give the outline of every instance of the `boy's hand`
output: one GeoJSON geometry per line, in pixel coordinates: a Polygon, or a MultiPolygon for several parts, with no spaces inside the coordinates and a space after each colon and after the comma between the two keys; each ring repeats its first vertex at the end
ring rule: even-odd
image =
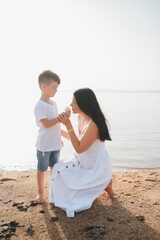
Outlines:
{"type": "Polygon", "coordinates": [[[63,112],[62,113],[57,116],[59,117],[57,117],[59,122],[63,123],[65,125],[69,122],[70,122],[68,114],[69,113],[63,112]]]}

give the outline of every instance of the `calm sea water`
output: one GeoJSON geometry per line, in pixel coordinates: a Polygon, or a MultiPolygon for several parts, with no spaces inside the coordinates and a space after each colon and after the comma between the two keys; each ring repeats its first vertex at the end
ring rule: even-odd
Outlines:
{"type": "Polygon", "coordinates": [[[156,168],[160,168],[160,111],[159,107],[160,99],[160,93],[142,92],[137,93],[133,92],[123,93],[125,92],[103,93],[105,92],[97,94],[102,103],[105,112],[110,123],[111,127],[112,142],[107,142],[106,144],[110,154],[112,161],[113,169],[123,169],[156,168]]]}
{"type": "MultiPolygon", "coordinates": [[[[113,171],[120,170],[125,170],[149,168],[160,168],[160,109],[159,111],[160,96],[160,92],[112,92],[95,90],[96,95],[103,111],[109,123],[112,141],[106,141],[106,145],[112,161],[113,171]]],[[[3,149],[8,149],[5,153],[0,159],[0,168],[3,169],[19,170],[32,169],[36,169],[36,151],[34,146],[36,141],[37,129],[34,118],[33,111],[30,111],[26,116],[27,120],[27,124],[29,124],[30,131],[23,127],[24,128],[19,127],[19,132],[16,128],[16,133],[17,137],[14,143],[12,140],[12,148],[7,146],[8,142],[3,140],[3,149]]],[[[58,105],[59,111],[63,111],[66,106],[71,102],[72,96],[72,92],[59,92],[55,98],[58,105]]],[[[73,149],[70,143],[66,140],[64,140],[64,147],[61,152],[61,158],[66,157],[72,153],[73,149]]],[[[75,126],[77,119],[75,114],[71,118],[75,126]]]]}

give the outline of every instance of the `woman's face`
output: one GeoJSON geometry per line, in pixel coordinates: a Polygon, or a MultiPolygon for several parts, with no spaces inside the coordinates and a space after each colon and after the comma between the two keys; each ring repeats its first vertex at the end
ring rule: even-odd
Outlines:
{"type": "Polygon", "coordinates": [[[82,112],[78,105],[74,96],[73,96],[71,104],[70,104],[72,108],[72,112],[75,114],[77,114],[82,112]]]}

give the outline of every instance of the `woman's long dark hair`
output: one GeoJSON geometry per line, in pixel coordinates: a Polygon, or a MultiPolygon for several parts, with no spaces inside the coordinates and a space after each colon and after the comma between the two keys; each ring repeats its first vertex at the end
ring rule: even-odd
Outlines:
{"type": "Polygon", "coordinates": [[[95,94],[91,89],[87,88],[81,88],[83,89],[79,89],[74,92],[74,96],[78,105],[80,109],[94,121],[98,127],[99,131],[99,136],[101,141],[110,140],[112,140],[111,139],[106,121],[105,117],[102,111],[98,102],[95,94]]]}

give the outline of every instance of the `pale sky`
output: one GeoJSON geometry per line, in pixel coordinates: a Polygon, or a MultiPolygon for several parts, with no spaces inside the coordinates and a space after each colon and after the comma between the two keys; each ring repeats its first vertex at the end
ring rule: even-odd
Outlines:
{"type": "Polygon", "coordinates": [[[1,76],[1,81],[11,85],[12,89],[25,87],[33,93],[37,87],[37,77],[44,69],[49,69],[58,73],[62,81],[61,89],[73,89],[86,86],[96,89],[108,89],[141,90],[160,89],[160,0],[42,0],[6,0],[0,2],[0,25],[1,33],[0,56],[1,66],[0,70],[1,76]]]}
{"type": "Polygon", "coordinates": [[[0,140],[2,149],[0,161],[7,162],[17,161],[21,162],[30,159],[35,158],[35,143],[38,129],[37,129],[33,112],[34,107],[40,96],[40,92],[37,81],[39,74],[44,70],[48,69],[57,73],[61,79],[61,83],[59,90],[60,95],[57,94],[57,104],[68,104],[72,98],[65,99],[63,93],[66,90],[75,90],[82,87],[89,87],[94,90],[99,89],[126,90],[155,90],[160,89],[160,0],[42,0],[0,0],[0,73],[1,83],[0,106],[1,111],[0,140]]]}

